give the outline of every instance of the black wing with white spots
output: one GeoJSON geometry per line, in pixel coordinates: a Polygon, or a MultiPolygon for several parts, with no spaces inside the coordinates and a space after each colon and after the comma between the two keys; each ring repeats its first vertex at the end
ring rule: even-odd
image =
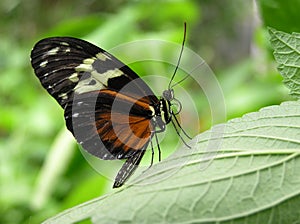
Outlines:
{"type": "MultiPolygon", "coordinates": [[[[118,91],[133,80],[139,78],[137,74],[115,57],[104,50],[86,41],[80,39],[69,37],[53,37],[40,40],[34,47],[31,53],[31,62],[36,74],[43,86],[58,102],[63,108],[72,98],[75,91],[78,94],[91,91],[105,89],[109,88],[118,91]]],[[[136,95],[153,95],[153,93],[147,85],[143,81],[139,80],[137,85],[130,90],[136,95]]]]}

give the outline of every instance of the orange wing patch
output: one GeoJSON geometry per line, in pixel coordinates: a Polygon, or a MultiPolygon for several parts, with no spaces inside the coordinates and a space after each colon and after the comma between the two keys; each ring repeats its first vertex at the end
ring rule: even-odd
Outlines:
{"type": "Polygon", "coordinates": [[[137,106],[142,107],[146,110],[150,110],[149,104],[149,100],[147,96],[140,98],[136,96],[128,96],[124,94],[112,90],[106,89],[100,90],[101,93],[107,94],[111,96],[115,97],[115,100],[120,100],[125,102],[125,101],[132,104],[136,104],[137,106]]]}
{"type": "Polygon", "coordinates": [[[111,90],[105,89],[100,91],[102,94],[106,94],[114,98],[114,101],[117,106],[112,108],[106,112],[98,114],[96,118],[96,126],[98,134],[103,142],[111,145],[112,144],[115,149],[121,148],[126,152],[129,150],[140,150],[150,139],[153,126],[151,123],[151,117],[144,116],[140,116],[135,114],[130,114],[130,107],[134,107],[138,108],[142,111],[151,113],[148,98],[146,97],[138,99],[134,96],[130,96],[111,90]],[[124,108],[121,106],[117,107],[124,104],[124,108]]]}
{"type": "Polygon", "coordinates": [[[112,112],[111,114],[107,113],[100,114],[98,118],[96,123],[97,131],[102,141],[109,142],[113,144],[114,148],[118,148],[122,147],[125,152],[131,149],[136,150],[140,149],[150,140],[152,127],[150,120],[143,117],[134,116],[130,116],[125,114],[117,113],[112,112]]]}

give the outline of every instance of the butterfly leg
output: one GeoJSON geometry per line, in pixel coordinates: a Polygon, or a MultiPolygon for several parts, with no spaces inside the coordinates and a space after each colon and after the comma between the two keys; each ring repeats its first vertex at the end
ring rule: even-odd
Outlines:
{"type": "Polygon", "coordinates": [[[191,146],[189,146],[180,134],[180,133],[173,120],[171,120],[172,123],[177,134],[180,138],[184,144],[184,145],[190,149],[191,149],[191,146]]]}
{"type": "Polygon", "coordinates": [[[157,135],[157,132],[154,133],[157,145],[159,154],[159,163],[161,160],[161,152],[159,143],[157,135]]]}
{"type": "Polygon", "coordinates": [[[153,164],[154,158],[154,150],[152,140],[150,140],[151,148],[151,162],[149,168],[148,166],[148,170],[153,164]]]}
{"type": "Polygon", "coordinates": [[[176,116],[175,117],[175,113],[174,115],[172,111],[173,116],[171,117],[174,117],[175,121],[178,126],[182,131],[187,138],[191,140],[192,139],[185,131],[180,124],[176,116]]]}
{"type": "MultiPolygon", "coordinates": [[[[160,126],[156,124],[154,129],[153,134],[155,137],[155,139],[156,141],[159,154],[159,163],[161,160],[161,152],[159,143],[157,135],[157,133],[160,133],[165,131],[165,125],[162,125],[160,126]],[[158,127],[161,129],[156,130],[156,127],[158,127]]],[[[152,145],[152,142],[151,143],[152,145]]],[[[153,151],[153,148],[152,149],[153,151]]]]}

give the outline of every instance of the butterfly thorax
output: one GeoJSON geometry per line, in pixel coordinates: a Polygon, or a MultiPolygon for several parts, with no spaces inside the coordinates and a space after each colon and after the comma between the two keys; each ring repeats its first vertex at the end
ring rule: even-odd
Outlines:
{"type": "Polygon", "coordinates": [[[171,105],[170,101],[166,100],[165,98],[161,98],[159,102],[160,102],[160,109],[159,107],[160,112],[160,116],[162,120],[165,123],[163,124],[168,124],[171,120],[171,118],[172,116],[170,107],[171,105]]]}
{"type": "Polygon", "coordinates": [[[164,131],[165,129],[165,125],[169,123],[171,120],[172,116],[171,105],[171,101],[174,97],[174,94],[172,89],[169,89],[164,91],[162,96],[159,100],[157,104],[153,105],[153,107],[154,111],[152,120],[155,124],[154,126],[160,129],[160,131],[164,131]]]}
{"type": "Polygon", "coordinates": [[[174,93],[173,89],[168,89],[164,91],[163,92],[162,96],[160,100],[161,104],[161,109],[163,116],[162,118],[167,125],[171,120],[173,113],[171,108],[172,104],[171,102],[174,98],[174,93]]]}

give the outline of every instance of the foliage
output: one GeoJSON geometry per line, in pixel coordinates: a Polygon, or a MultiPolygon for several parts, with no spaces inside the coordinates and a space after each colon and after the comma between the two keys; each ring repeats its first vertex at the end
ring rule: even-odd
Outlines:
{"type": "MultiPolygon", "coordinates": [[[[251,1],[238,0],[186,1],[144,1],[140,2],[128,1],[89,1],[77,0],[60,2],[46,1],[31,1],[30,5],[26,1],[17,0],[0,2],[1,22],[0,63],[1,72],[0,93],[0,170],[0,223],[39,223],[63,210],[112,191],[111,180],[107,180],[94,171],[83,158],[73,139],[65,129],[62,111],[56,103],[41,87],[34,75],[29,60],[30,51],[35,42],[44,37],[65,35],[79,37],[93,42],[103,48],[108,50],[124,42],[145,39],[156,39],[178,43],[182,42],[182,22],[187,21],[188,27],[187,46],[202,56],[217,74],[224,96],[227,109],[227,118],[239,117],[248,112],[256,111],[263,107],[289,100],[286,88],[281,85],[281,79],[274,68],[275,64],[271,54],[266,27],[254,24],[253,6],[251,1]]],[[[223,147],[234,151],[217,154],[216,164],[228,164],[234,160],[245,172],[248,164],[238,163],[243,161],[252,162],[259,170],[259,162],[268,162],[266,166],[274,164],[272,171],[289,166],[297,166],[297,157],[292,157],[295,147],[282,143],[281,150],[269,154],[252,151],[239,152],[227,145],[223,147]]],[[[249,119],[256,120],[266,116],[265,122],[272,124],[278,121],[277,133],[265,132],[267,136],[265,150],[278,145],[270,137],[290,129],[288,118],[272,117],[272,113],[287,114],[294,111],[295,101],[266,109],[226,124],[226,126],[240,127],[239,131],[251,131],[242,126],[251,125],[249,119]],[[269,115],[265,111],[271,111],[269,115]]],[[[285,2],[285,6],[278,1],[258,1],[263,21],[267,25],[286,31],[297,31],[294,24],[299,20],[291,21],[287,19],[299,6],[285,2]],[[275,13],[280,14],[280,26],[271,25],[277,21],[275,13]],[[276,2],[277,9],[268,14],[267,7],[273,6],[276,2]]],[[[162,183],[164,187],[148,194],[144,193],[150,186],[143,189],[133,186],[88,203],[82,210],[74,209],[70,213],[84,211],[81,217],[76,215],[78,220],[84,217],[100,217],[103,213],[95,216],[85,210],[96,209],[105,202],[113,203],[105,208],[105,211],[120,200],[133,199],[134,189],[141,193],[135,200],[147,202],[152,193],[158,195],[167,191],[168,181],[162,183]]],[[[199,166],[191,162],[201,155],[201,151],[192,152],[180,150],[166,160],[165,157],[173,151],[176,134],[171,132],[162,143],[164,159],[137,180],[143,182],[147,181],[146,177],[156,178],[156,172],[163,170],[163,166],[174,163],[182,153],[191,157],[189,165],[171,177],[178,177],[185,172],[191,172],[199,166]]],[[[189,89],[198,109],[202,133],[214,124],[209,103],[191,81],[185,80],[184,87],[189,89]]],[[[174,67],[160,64],[147,65],[131,65],[141,75],[156,74],[167,75],[172,74],[174,67]]],[[[182,214],[183,218],[188,216],[190,210],[185,210],[185,204],[180,201],[174,206],[167,196],[158,198],[162,204],[170,202],[169,211],[163,214],[157,213],[148,218],[157,218],[169,214],[182,214]]],[[[216,181],[216,194],[212,191],[206,197],[212,203],[221,191],[218,184],[233,181],[230,186],[235,186],[244,179],[253,177],[248,175],[216,181]]],[[[194,173],[196,185],[191,187],[205,186],[209,174],[217,174],[210,165],[207,171],[194,173]],[[204,178],[202,186],[199,182],[200,177],[204,178]]],[[[99,161],[100,166],[109,168],[109,172],[114,173],[121,164],[111,165],[110,161],[99,161]]],[[[193,196],[192,192],[182,188],[178,191],[173,187],[178,200],[183,198],[182,193],[188,191],[185,200],[193,196]]],[[[154,54],[174,57],[173,53],[163,49],[155,49],[154,54]]],[[[125,52],[121,55],[115,55],[123,61],[137,52],[125,52]]],[[[136,218],[156,210],[151,211],[146,207],[138,212],[136,218]]],[[[285,47],[276,49],[279,56],[289,49],[285,47]]],[[[277,31],[272,40],[278,41],[283,34],[277,31]]],[[[243,209],[233,206],[232,214],[238,214],[243,209]]],[[[287,64],[283,61],[279,61],[285,75],[287,64]]],[[[200,187],[196,191],[205,198],[205,191],[200,187]]],[[[297,208],[295,197],[287,200],[297,208]]],[[[290,181],[294,174],[287,172],[286,179],[290,181]]],[[[283,202],[278,204],[284,213],[286,207],[283,202]]],[[[247,192],[241,192],[237,189],[236,195],[245,196],[247,192]]],[[[201,202],[197,203],[195,198],[195,209],[201,208],[201,202]]],[[[259,192],[253,192],[252,199],[259,197],[259,192]]],[[[245,205],[251,206],[251,198],[247,198],[245,205]]],[[[262,123],[256,122],[257,128],[263,130],[262,123]]],[[[202,140],[209,131],[197,136],[202,140]]],[[[196,148],[201,147],[207,140],[198,143],[196,148]]],[[[293,141],[293,134],[286,139],[293,141]]],[[[258,143],[263,141],[260,133],[258,143]]],[[[236,167],[227,167],[233,172],[236,167]]],[[[262,183],[265,188],[270,183],[262,183]]],[[[250,144],[239,149],[246,149],[250,144]]],[[[225,201],[219,204],[224,206],[225,201]]],[[[166,88],[158,85],[160,89],[166,88]]]]}
{"type": "Polygon", "coordinates": [[[266,107],[258,112],[248,114],[239,119],[234,119],[223,125],[214,126],[211,130],[199,135],[194,139],[198,141],[192,150],[182,148],[170,157],[148,170],[136,179],[131,186],[107,196],[88,202],[65,212],[45,222],[46,223],[70,223],[91,217],[92,223],[120,223],[124,222],[137,223],[205,223],[211,222],[226,223],[268,223],[293,223],[299,220],[300,178],[298,174],[300,163],[298,133],[300,125],[299,116],[300,116],[299,101],[295,102],[286,102],[279,106],[266,107]]]}
{"type": "MultiPolygon", "coordinates": [[[[183,147],[172,155],[135,179],[131,186],[107,196],[96,199],[66,211],[44,223],[71,223],[84,219],[90,218],[93,223],[118,223],[122,222],[141,223],[205,223],[209,222],[228,223],[268,223],[293,223],[299,221],[300,179],[298,173],[300,166],[300,155],[298,138],[300,123],[299,101],[289,101],[277,106],[266,107],[255,113],[250,113],[221,125],[213,126],[210,131],[205,132],[195,137],[196,143],[191,151],[183,147]]],[[[299,89],[299,43],[298,34],[290,35],[270,28],[272,46],[276,49],[274,53],[279,65],[280,73],[294,85],[288,85],[292,93],[299,89]]],[[[295,94],[298,98],[300,94],[295,94]]]]}
{"type": "Polygon", "coordinates": [[[299,43],[300,41],[300,37],[299,33],[293,33],[291,36],[283,32],[270,28],[269,30],[272,37],[271,42],[275,49],[274,54],[276,60],[279,64],[278,69],[281,74],[284,78],[284,82],[290,90],[290,94],[298,98],[300,97],[300,85],[299,87],[300,79],[300,72],[299,67],[300,61],[299,57],[300,51],[299,43]]]}
{"type": "Polygon", "coordinates": [[[257,2],[260,7],[262,17],[265,25],[268,26],[287,32],[300,32],[300,30],[298,22],[300,19],[299,11],[298,10],[300,7],[300,2],[297,0],[290,0],[288,3],[280,0],[259,0],[261,1],[257,1],[257,2]]]}

